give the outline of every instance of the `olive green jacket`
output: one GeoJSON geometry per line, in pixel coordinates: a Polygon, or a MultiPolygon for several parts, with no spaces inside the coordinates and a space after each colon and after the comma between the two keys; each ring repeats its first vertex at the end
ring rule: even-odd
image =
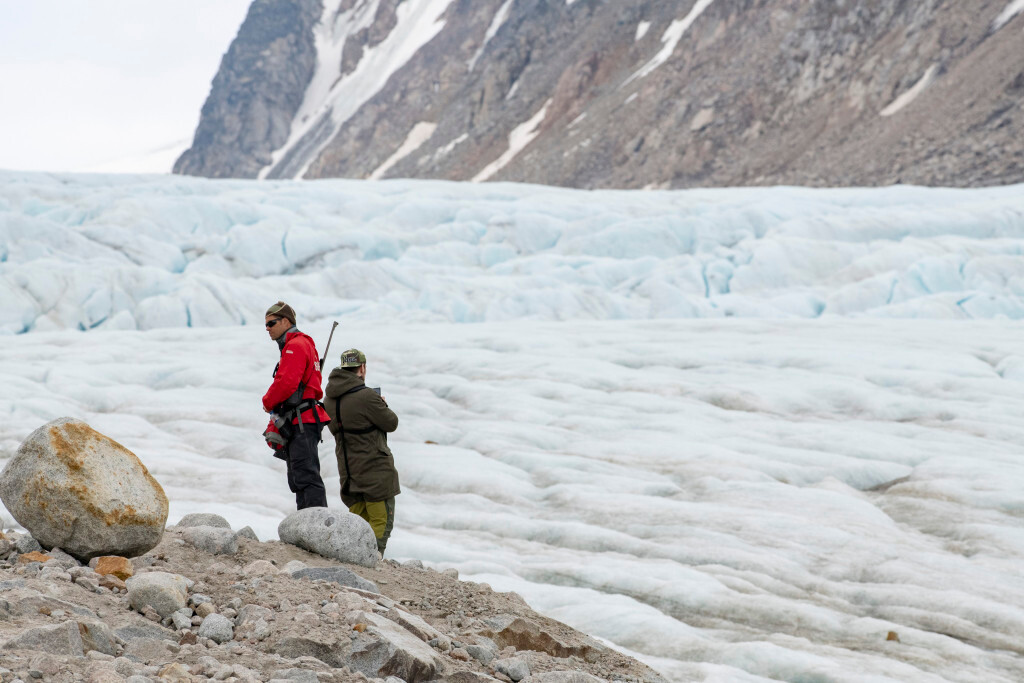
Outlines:
{"type": "Polygon", "coordinates": [[[382,398],[371,389],[365,388],[364,381],[354,373],[336,367],[330,374],[323,401],[330,418],[329,429],[336,439],[336,454],[340,477],[342,502],[349,506],[361,501],[384,501],[400,493],[399,480],[392,453],[388,447],[386,433],[395,431],[399,419],[382,398]],[[340,400],[340,420],[338,413],[340,400]]]}

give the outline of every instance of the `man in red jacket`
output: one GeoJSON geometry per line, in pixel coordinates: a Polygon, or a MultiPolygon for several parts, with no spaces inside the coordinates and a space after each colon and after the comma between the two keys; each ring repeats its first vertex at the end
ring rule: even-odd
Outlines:
{"type": "Polygon", "coordinates": [[[319,358],[313,339],[297,329],[295,312],[289,305],[279,301],[268,309],[265,316],[265,324],[270,338],[276,341],[281,351],[281,358],[274,372],[274,381],[262,399],[264,410],[278,418],[278,428],[286,442],[282,455],[286,461],[289,488],[296,496],[297,510],[312,507],[327,507],[325,488],[320,475],[318,447],[322,426],[329,422],[329,417],[319,401],[323,397],[321,371],[319,358]]]}

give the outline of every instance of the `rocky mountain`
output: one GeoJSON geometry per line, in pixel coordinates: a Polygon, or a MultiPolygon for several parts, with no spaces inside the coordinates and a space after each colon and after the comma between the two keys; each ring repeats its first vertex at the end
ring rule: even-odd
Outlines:
{"type": "Polygon", "coordinates": [[[175,164],[177,174],[250,178],[393,177],[521,181],[587,188],[622,188],[789,184],[839,186],[901,183],[968,186],[1024,182],[1024,2],[1020,0],[424,0],[255,0],[215,79],[192,146],[175,164]]]}

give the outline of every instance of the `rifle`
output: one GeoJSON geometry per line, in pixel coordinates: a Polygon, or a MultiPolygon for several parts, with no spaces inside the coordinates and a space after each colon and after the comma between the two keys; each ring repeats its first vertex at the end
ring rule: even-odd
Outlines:
{"type": "Polygon", "coordinates": [[[323,356],[320,360],[321,371],[323,370],[325,361],[328,356],[329,349],[333,336],[335,330],[338,325],[338,321],[334,321],[331,330],[327,344],[324,350],[323,356]]]}

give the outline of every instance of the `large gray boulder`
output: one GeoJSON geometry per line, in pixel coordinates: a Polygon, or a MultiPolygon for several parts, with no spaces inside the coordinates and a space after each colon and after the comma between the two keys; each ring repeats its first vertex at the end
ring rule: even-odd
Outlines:
{"type": "Polygon", "coordinates": [[[289,515],[279,524],[278,533],[281,540],[318,554],[344,562],[375,568],[379,560],[375,535],[369,524],[360,517],[345,510],[336,510],[320,507],[304,508],[289,515]]]}
{"type": "Polygon", "coordinates": [[[141,612],[147,605],[151,607],[163,618],[168,618],[176,611],[186,607],[187,601],[187,581],[184,576],[163,572],[150,572],[131,577],[126,582],[129,602],[132,608],[141,612]]]}
{"type": "Polygon", "coordinates": [[[101,555],[137,556],[155,547],[161,539],[168,515],[168,500],[161,486],[132,452],[82,421],[70,418],[60,418],[37,429],[25,440],[0,474],[0,499],[18,522],[47,549],[57,546],[83,562],[101,555]]]}

